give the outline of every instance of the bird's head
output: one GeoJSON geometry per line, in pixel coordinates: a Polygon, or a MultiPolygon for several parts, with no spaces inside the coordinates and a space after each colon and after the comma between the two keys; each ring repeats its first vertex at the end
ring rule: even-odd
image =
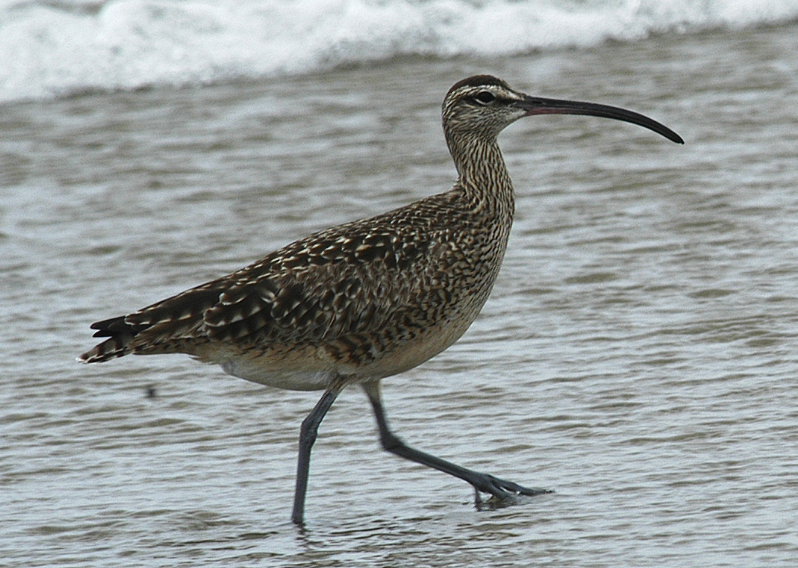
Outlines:
{"type": "Polygon", "coordinates": [[[660,123],[641,114],[616,107],[601,104],[534,97],[512,89],[506,82],[489,75],[478,75],[461,80],[451,88],[444,99],[442,110],[444,129],[451,146],[451,137],[475,137],[493,141],[505,127],[523,117],[544,114],[575,114],[596,116],[623,121],[645,127],[677,143],[683,143],[682,138],[673,131],[660,123]]]}

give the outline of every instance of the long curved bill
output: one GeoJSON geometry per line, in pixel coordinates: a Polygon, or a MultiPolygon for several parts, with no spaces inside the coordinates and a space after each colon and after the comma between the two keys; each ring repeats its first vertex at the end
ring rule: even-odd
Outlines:
{"type": "Polygon", "coordinates": [[[566,114],[587,115],[619,120],[638,125],[651,130],[663,136],[676,143],[683,144],[683,139],[675,132],[657,121],[638,113],[620,108],[607,105],[585,102],[562,100],[528,96],[516,104],[525,111],[527,116],[546,114],[566,114]]]}

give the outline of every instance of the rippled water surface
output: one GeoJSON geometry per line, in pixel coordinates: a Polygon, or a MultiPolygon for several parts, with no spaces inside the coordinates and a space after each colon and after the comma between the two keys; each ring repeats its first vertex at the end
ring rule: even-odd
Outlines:
{"type": "Polygon", "coordinates": [[[295,78],[192,89],[90,94],[57,101],[5,104],[0,115],[0,343],[4,369],[0,394],[1,559],[13,566],[654,566],[793,566],[798,554],[798,354],[798,158],[798,27],[673,37],[499,60],[409,60],[295,78]],[[73,358],[93,344],[87,324],[134,309],[230,271],[313,229],[377,213],[450,186],[454,175],[439,126],[439,101],[454,80],[487,70],[529,93],[610,103],[647,113],[677,130],[688,142],[681,147],[634,126],[586,117],[539,117],[512,125],[500,139],[517,192],[517,216],[504,268],[483,314],[460,342],[430,362],[384,383],[385,403],[395,431],[414,445],[468,466],[557,492],[497,511],[475,511],[468,485],[381,452],[365,397],[355,389],[343,393],[323,424],[313,457],[304,531],[289,523],[298,426],[319,395],[262,389],[178,356],[129,358],[102,365],[80,366],[73,358]]]}

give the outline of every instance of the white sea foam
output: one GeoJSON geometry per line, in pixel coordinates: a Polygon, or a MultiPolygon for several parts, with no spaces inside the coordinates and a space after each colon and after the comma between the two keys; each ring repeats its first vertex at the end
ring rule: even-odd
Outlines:
{"type": "Polygon", "coordinates": [[[316,71],[344,63],[374,61],[409,54],[445,57],[461,54],[503,55],[566,46],[590,46],[609,39],[636,41],[654,33],[682,33],[709,27],[739,27],[792,20],[798,17],[798,0],[184,0],[0,0],[0,101],[45,97],[82,90],[130,89],[150,85],[205,83],[237,77],[255,77],[316,71]]]}

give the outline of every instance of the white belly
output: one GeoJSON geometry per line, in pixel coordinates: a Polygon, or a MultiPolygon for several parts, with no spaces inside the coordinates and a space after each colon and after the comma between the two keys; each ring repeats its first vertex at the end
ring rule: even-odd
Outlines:
{"type": "Polygon", "coordinates": [[[312,371],[304,370],[270,369],[257,361],[248,361],[244,359],[229,359],[220,363],[221,368],[228,374],[250,381],[264,385],[284,389],[305,391],[326,389],[335,375],[334,371],[322,370],[316,370],[312,371]]]}

